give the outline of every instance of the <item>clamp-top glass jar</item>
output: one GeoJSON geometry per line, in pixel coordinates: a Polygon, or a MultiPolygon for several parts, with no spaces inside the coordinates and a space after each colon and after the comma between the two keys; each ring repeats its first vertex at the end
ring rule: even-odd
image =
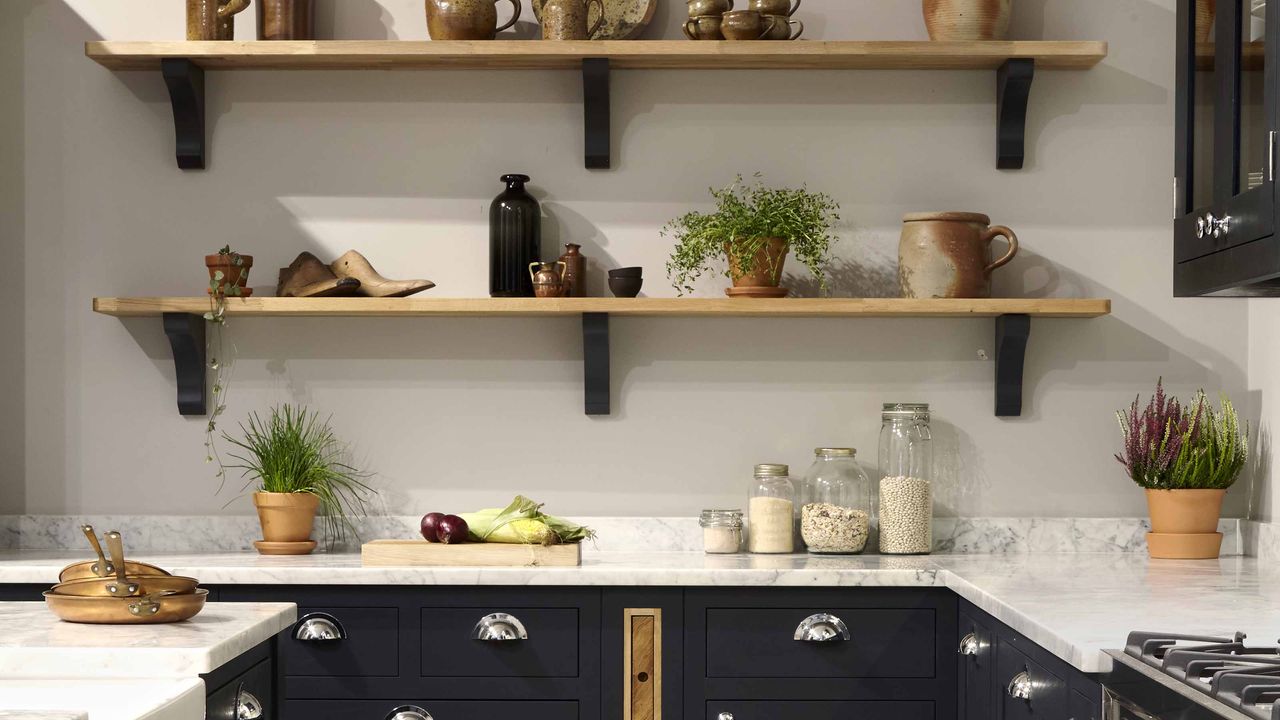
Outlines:
{"type": "Polygon", "coordinates": [[[740,552],[743,526],[743,514],[741,510],[705,509],[701,513],[699,525],[703,529],[704,551],[708,554],[732,554],[740,552]]]}
{"type": "Polygon", "coordinates": [[[748,518],[748,550],[753,553],[774,554],[790,553],[794,551],[794,532],[795,488],[789,477],[789,467],[784,464],[760,464],[755,466],[754,480],[749,493],[748,518]]]}
{"type": "Polygon", "coordinates": [[[815,450],[816,459],[806,475],[807,492],[801,512],[801,535],[810,552],[821,554],[857,554],[863,552],[868,539],[870,515],[870,480],[856,461],[856,450],[851,448],[820,448],[815,450]]]}
{"type": "Polygon", "coordinates": [[[882,412],[882,425],[879,444],[879,546],[881,554],[926,554],[932,551],[932,492],[933,472],[929,406],[925,404],[884,404],[882,412]]]}

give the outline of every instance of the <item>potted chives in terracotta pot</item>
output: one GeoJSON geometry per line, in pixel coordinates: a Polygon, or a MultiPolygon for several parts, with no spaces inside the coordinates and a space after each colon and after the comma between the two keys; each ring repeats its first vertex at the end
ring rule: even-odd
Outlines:
{"type": "Polygon", "coordinates": [[[768,188],[757,177],[754,183],[746,185],[740,175],[728,188],[710,191],[717,204],[716,212],[710,214],[691,212],[668,223],[662,232],[662,236],[674,235],[677,244],[667,264],[668,274],[680,295],[693,292],[692,283],[719,260],[725,261],[724,274],[731,279],[733,287],[724,291],[731,297],[785,297],[790,291],[779,286],[787,254],[792,254],[812,272],[822,290],[826,288],[825,268],[832,240],[831,226],[839,220],[837,203],[828,195],[801,189],[768,188]]]}
{"type": "Polygon", "coordinates": [[[323,518],[326,536],[331,543],[343,539],[352,528],[349,517],[364,512],[366,500],[374,491],[362,481],[365,475],[343,461],[345,449],[333,433],[328,420],[302,406],[284,405],[272,408],[265,421],[253,412],[240,427],[242,438],[223,433],[223,438],[237,449],[228,454],[240,464],[229,466],[242,470],[249,481],[245,489],[257,485],[253,496],[263,533],[263,540],[253,542],[261,554],[309,554],[318,544],[310,538],[317,513],[323,518]]]}
{"type": "Polygon", "coordinates": [[[1116,457],[1125,467],[1130,478],[1145,490],[1152,529],[1147,535],[1149,553],[1153,558],[1174,559],[1206,559],[1219,557],[1222,535],[1217,529],[1225,493],[1237,480],[1248,459],[1248,429],[1241,427],[1237,413],[1229,399],[1222,397],[1220,410],[1215,410],[1201,390],[1186,408],[1180,402],[1165,395],[1162,382],[1158,382],[1154,395],[1144,410],[1139,411],[1139,402],[1136,398],[1129,410],[1118,412],[1125,447],[1116,457]]]}

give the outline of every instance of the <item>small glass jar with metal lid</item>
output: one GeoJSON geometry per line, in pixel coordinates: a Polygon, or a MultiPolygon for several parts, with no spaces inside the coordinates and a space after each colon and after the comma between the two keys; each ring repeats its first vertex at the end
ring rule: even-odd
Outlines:
{"type": "Polygon", "coordinates": [[[925,404],[884,404],[882,412],[882,424],[879,446],[878,530],[880,552],[887,554],[926,554],[932,551],[932,494],[933,472],[929,406],[925,404]]]}
{"type": "Polygon", "coordinates": [[[743,524],[743,512],[738,509],[727,510],[717,509],[707,509],[702,511],[699,523],[703,530],[704,550],[707,554],[732,554],[740,552],[742,543],[743,524]]]}
{"type": "Polygon", "coordinates": [[[789,477],[789,467],[784,464],[760,464],[755,466],[754,479],[749,492],[748,519],[748,548],[751,553],[774,554],[792,553],[794,549],[795,486],[789,477]]]}
{"type": "Polygon", "coordinates": [[[820,448],[815,450],[815,460],[806,475],[807,496],[801,509],[801,535],[810,552],[820,554],[857,554],[863,552],[868,540],[870,525],[870,479],[856,461],[856,448],[820,448]]]}

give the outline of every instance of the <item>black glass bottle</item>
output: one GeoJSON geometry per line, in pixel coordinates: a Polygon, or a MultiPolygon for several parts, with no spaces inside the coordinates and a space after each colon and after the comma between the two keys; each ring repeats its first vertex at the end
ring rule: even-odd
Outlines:
{"type": "Polygon", "coordinates": [[[527,175],[507,174],[500,179],[507,184],[506,190],[495,198],[490,208],[490,296],[495,297],[533,297],[533,291],[529,265],[540,260],[541,226],[540,204],[525,189],[525,185],[530,179],[527,175]]]}

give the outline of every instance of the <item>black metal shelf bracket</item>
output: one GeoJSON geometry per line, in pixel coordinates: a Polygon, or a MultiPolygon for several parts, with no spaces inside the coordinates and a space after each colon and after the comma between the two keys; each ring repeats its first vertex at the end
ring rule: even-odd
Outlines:
{"type": "Polygon", "coordinates": [[[1025,160],[1027,108],[1035,69],[1035,60],[1030,58],[1012,58],[1004,62],[997,72],[997,168],[1002,169],[1023,169],[1025,160]]]}
{"type": "Polygon", "coordinates": [[[611,411],[610,398],[610,366],[609,313],[584,313],[582,317],[583,339],[585,413],[589,416],[609,415],[611,411]]]}
{"type": "Polygon", "coordinates": [[[611,165],[610,67],[609,58],[584,58],[582,66],[583,79],[584,137],[585,168],[590,169],[609,169],[611,165]]]}
{"type": "Polygon", "coordinates": [[[202,315],[165,312],[162,317],[164,331],[170,343],[175,367],[175,376],[177,391],[177,403],[180,414],[184,416],[202,416],[207,414],[206,331],[206,322],[202,315]]]}
{"type": "Polygon", "coordinates": [[[1030,316],[1023,314],[999,315],[995,320],[995,416],[1000,417],[1016,417],[1022,415],[1025,352],[1030,332],[1030,316]]]}
{"type": "Polygon", "coordinates": [[[177,166],[184,170],[206,168],[207,145],[205,127],[205,85],[203,68],[184,58],[163,58],[161,62],[161,71],[170,95],[174,120],[177,166]]]}

